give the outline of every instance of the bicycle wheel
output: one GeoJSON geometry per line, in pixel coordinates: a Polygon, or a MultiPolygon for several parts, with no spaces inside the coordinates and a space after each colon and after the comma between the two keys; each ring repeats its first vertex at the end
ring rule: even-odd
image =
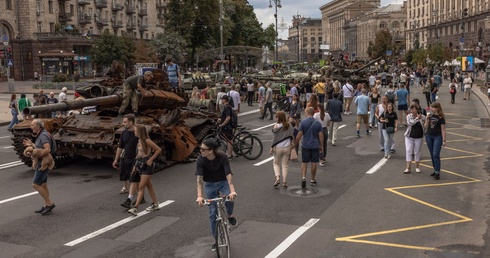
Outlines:
{"type": "Polygon", "coordinates": [[[216,250],[218,258],[229,258],[230,256],[230,244],[228,230],[225,224],[221,221],[217,221],[216,228],[216,236],[215,240],[217,245],[217,250],[216,250]]]}
{"type": "Polygon", "coordinates": [[[217,142],[219,146],[218,150],[223,153],[226,153],[227,148],[227,144],[226,140],[222,138],[222,136],[217,137],[216,135],[207,135],[203,140],[203,142],[208,139],[212,139],[216,141],[218,141],[217,142]]]}
{"type": "Polygon", "coordinates": [[[239,140],[239,147],[242,156],[249,160],[254,160],[260,157],[263,151],[263,147],[262,143],[259,138],[253,135],[249,135],[239,140]]]}

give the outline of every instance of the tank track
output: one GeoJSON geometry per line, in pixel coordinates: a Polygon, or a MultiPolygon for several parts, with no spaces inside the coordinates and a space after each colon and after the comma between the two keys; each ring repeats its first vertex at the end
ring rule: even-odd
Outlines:
{"type": "MultiPolygon", "coordinates": [[[[25,139],[29,139],[34,140],[32,137],[32,131],[29,129],[24,130],[20,129],[21,130],[16,130],[12,132],[12,145],[14,148],[14,150],[19,158],[26,166],[31,167],[32,167],[32,162],[31,158],[27,157],[26,158],[23,154],[25,148],[23,144],[23,140],[25,139]]],[[[75,160],[71,157],[66,155],[56,155],[52,157],[55,161],[55,168],[68,164],[70,161],[75,160]]]]}

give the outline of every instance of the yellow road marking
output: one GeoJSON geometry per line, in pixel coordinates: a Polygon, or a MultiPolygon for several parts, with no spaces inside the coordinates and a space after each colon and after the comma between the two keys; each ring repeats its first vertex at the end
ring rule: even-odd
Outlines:
{"type": "MultiPolygon", "coordinates": [[[[449,221],[437,223],[421,225],[388,230],[361,234],[336,238],[336,241],[340,241],[358,243],[377,245],[400,248],[420,250],[439,251],[443,251],[447,252],[449,250],[442,250],[438,248],[413,245],[409,245],[360,239],[369,237],[424,229],[474,221],[470,218],[411,196],[400,192],[399,190],[420,188],[429,187],[437,187],[458,185],[481,182],[480,180],[451,171],[442,169],[441,172],[442,172],[466,179],[469,181],[462,181],[442,183],[404,186],[385,188],[385,190],[410,200],[458,218],[458,220],[449,221]]],[[[445,149],[457,152],[464,153],[470,155],[440,158],[442,160],[452,160],[474,158],[484,156],[481,154],[450,147],[445,147],[445,149]]],[[[448,132],[448,134],[465,138],[461,140],[457,139],[449,142],[466,141],[478,141],[482,140],[481,138],[460,134],[452,132],[448,132]]],[[[420,165],[425,167],[432,168],[432,165],[424,164],[422,162],[432,163],[430,159],[420,160],[420,165]]],[[[463,124],[451,122],[451,124],[455,124],[467,126],[480,129],[479,127],[463,124]]],[[[464,253],[479,254],[479,251],[467,251],[464,253]]],[[[469,117],[465,117],[467,120],[473,118],[469,117]]],[[[458,253],[460,251],[449,251],[458,253]]],[[[464,116],[453,115],[458,117],[462,117],[464,116]]]]}

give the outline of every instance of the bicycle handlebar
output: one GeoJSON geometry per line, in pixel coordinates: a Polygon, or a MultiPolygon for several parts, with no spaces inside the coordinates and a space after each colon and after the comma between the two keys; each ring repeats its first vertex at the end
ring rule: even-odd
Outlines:
{"type": "MultiPolygon", "coordinates": [[[[229,201],[230,199],[229,200],[229,195],[227,196],[219,197],[211,199],[205,199],[204,202],[205,205],[209,205],[213,202],[224,201],[229,201]]],[[[237,196],[236,194],[235,197],[237,196]]]]}

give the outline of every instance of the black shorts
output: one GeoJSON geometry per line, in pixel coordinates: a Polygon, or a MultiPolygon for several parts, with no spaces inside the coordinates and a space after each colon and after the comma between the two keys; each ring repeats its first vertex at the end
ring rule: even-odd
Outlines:
{"type": "Polygon", "coordinates": [[[302,148],[302,163],[318,163],[319,161],[319,151],[320,149],[318,148],[314,149],[302,148]]]}
{"type": "Polygon", "coordinates": [[[229,140],[231,141],[233,138],[233,129],[229,126],[225,126],[224,128],[223,126],[222,132],[228,139],[229,140]]]}
{"type": "Polygon", "coordinates": [[[126,181],[130,180],[130,178],[132,170],[134,163],[134,159],[127,159],[121,158],[119,168],[120,166],[120,181],[126,181]]]}
{"type": "Polygon", "coordinates": [[[152,175],[154,172],[155,163],[152,164],[152,166],[148,166],[146,163],[150,157],[149,156],[147,157],[142,157],[136,158],[136,160],[134,166],[136,173],[142,174],[145,175],[152,175]]]}

